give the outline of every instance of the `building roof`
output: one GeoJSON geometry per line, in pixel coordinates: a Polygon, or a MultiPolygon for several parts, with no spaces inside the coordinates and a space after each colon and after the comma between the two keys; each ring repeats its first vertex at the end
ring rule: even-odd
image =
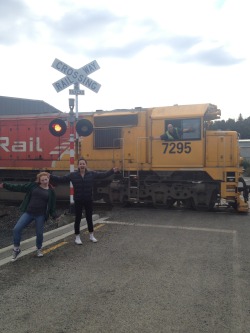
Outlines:
{"type": "Polygon", "coordinates": [[[0,115],[13,115],[34,114],[55,113],[62,112],[49,104],[43,101],[39,100],[35,100],[19,98],[11,97],[0,96],[0,115]]]}

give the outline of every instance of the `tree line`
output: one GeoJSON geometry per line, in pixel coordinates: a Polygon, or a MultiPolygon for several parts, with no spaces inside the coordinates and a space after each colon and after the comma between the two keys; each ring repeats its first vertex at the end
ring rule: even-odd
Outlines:
{"type": "Polygon", "coordinates": [[[233,131],[237,131],[239,134],[239,139],[250,139],[250,117],[249,117],[245,119],[242,117],[242,114],[240,114],[237,120],[233,119],[223,120],[219,120],[212,122],[211,123],[209,127],[210,130],[219,130],[226,131],[230,130],[233,131]]]}

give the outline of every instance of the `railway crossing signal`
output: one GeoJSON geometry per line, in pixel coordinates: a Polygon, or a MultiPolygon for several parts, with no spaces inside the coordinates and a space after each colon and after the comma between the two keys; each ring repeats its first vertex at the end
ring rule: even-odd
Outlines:
{"type": "MultiPolygon", "coordinates": [[[[78,135],[83,136],[87,136],[91,134],[93,130],[93,124],[87,120],[83,120],[78,121],[78,99],[78,95],[83,95],[84,91],[79,89],[79,84],[83,84],[82,85],[97,93],[102,85],[87,76],[100,68],[98,64],[95,60],[78,69],[75,69],[56,58],[52,64],[52,67],[65,75],[64,77],[57,81],[53,83],[53,85],[56,91],[59,92],[63,90],[73,84],[74,84],[74,89],[70,89],[69,93],[72,95],[75,94],[76,98],[76,118],[73,114],[74,104],[74,99],[69,99],[70,113],[70,117],[72,121],[70,121],[70,172],[74,172],[74,156],[76,150],[76,155],[78,158],[78,151],[79,147],[78,138],[76,135],[75,148],[74,145],[74,138],[75,136],[73,124],[73,119],[77,121],[76,127],[76,131],[78,135]]],[[[55,136],[59,136],[63,135],[66,131],[67,127],[65,123],[63,125],[58,123],[58,119],[55,119],[50,123],[49,128],[51,134],[55,136]]],[[[70,183],[70,198],[71,208],[74,202],[73,195],[73,190],[72,183],[70,183]]]]}
{"type": "Polygon", "coordinates": [[[78,121],[76,125],[76,131],[80,137],[81,136],[86,137],[90,135],[93,131],[93,125],[89,120],[85,119],[82,119],[78,121]]]}
{"type": "Polygon", "coordinates": [[[94,72],[100,68],[98,64],[95,60],[89,63],[78,69],[74,69],[74,68],[70,66],[56,58],[52,64],[52,67],[62,73],[66,75],[65,76],[59,80],[53,83],[53,85],[56,91],[59,92],[63,90],[71,85],[76,83],[81,84],[93,91],[97,93],[98,93],[99,89],[100,89],[101,85],[97,82],[88,77],[88,75],[94,72]]]}
{"type": "Polygon", "coordinates": [[[49,130],[51,134],[58,137],[62,136],[66,133],[67,127],[67,126],[64,120],[60,119],[54,119],[50,122],[49,126],[49,130]]]}
{"type": "MultiPolygon", "coordinates": [[[[64,135],[65,134],[67,129],[67,125],[65,121],[57,118],[52,120],[49,125],[49,130],[52,135],[55,136],[59,137],[64,135]]],[[[89,120],[85,119],[80,119],[76,124],[75,128],[78,135],[81,136],[86,137],[90,135],[93,131],[93,126],[91,122],[89,120]]],[[[72,120],[71,121],[69,117],[69,121],[73,123],[72,120]]]]}

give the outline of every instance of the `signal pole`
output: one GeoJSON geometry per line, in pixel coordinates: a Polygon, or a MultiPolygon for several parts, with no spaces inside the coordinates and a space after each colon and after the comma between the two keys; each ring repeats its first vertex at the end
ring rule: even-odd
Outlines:
{"type": "MultiPolygon", "coordinates": [[[[75,116],[74,111],[73,113],[74,107],[74,101],[76,101],[72,98],[70,98],[69,101],[69,105],[70,111],[69,115],[70,131],[70,172],[74,172],[75,155],[74,142],[75,134],[74,130],[75,116]]],[[[73,213],[74,211],[74,189],[72,184],[70,181],[70,213],[73,213]]]]}
{"type": "MultiPolygon", "coordinates": [[[[84,95],[84,90],[80,90],[79,83],[80,83],[96,93],[98,93],[101,86],[99,83],[91,79],[88,75],[101,68],[95,60],[78,69],[75,69],[62,61],[56,58],[51,65],[53,68],[66,75],[59,80],[53,83],[53,86],[58,93],[68,87],[74,83],[74,89],[70,89],[69,92],[70,95],[75,95],[76,101],[76,117],[73,112],[74,106],[74,99],[70,98],[69,101],[70,112],[69,116],[70,130],[70,172],[74,172],[74,165],[75,155],[78,160],[79,156],[79,133],[76,134],[76,142],[74,142],[75,136],[74,125],[75,121],[78,121],[78,95],[84,95]]],[[[70,204],[72,210],[74,206],[73,193],[73,186],[70,182],[70,204]]],[[[85,119],[85,125],[87,121],[88,127],[85,132],[88,136],[92,131],[93,126],[90,122],[85,119]]]]}
{"type": "MultiPolygon", "coordinates": [[[[74,89],[69,89],[69,94],[71,95],[75,95],[75,102],[76,100],[75,107],[76,105],[75,120],[77,123],[78,119],[78,95],[84,95],[84,90],[80,90],[79,83],[77,82],[78,83],[74,83],[74,89]]],[[[79,156],[79,136],[77,132],[76,134],[76,138],[75,147],[76,157],[78,160],[79,156]]]]}

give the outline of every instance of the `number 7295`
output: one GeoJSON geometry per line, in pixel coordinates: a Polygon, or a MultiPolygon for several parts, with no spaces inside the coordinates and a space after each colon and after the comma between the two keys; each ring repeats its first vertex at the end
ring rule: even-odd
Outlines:
{"type": "Polygon", "coordinates": [[[162,145],[165,146],[164,149],[163,154],[169,153],[170,154],[179,154],[183,153],[188,154],[191,152],[191,142],[163,142],[162,145]]]}

